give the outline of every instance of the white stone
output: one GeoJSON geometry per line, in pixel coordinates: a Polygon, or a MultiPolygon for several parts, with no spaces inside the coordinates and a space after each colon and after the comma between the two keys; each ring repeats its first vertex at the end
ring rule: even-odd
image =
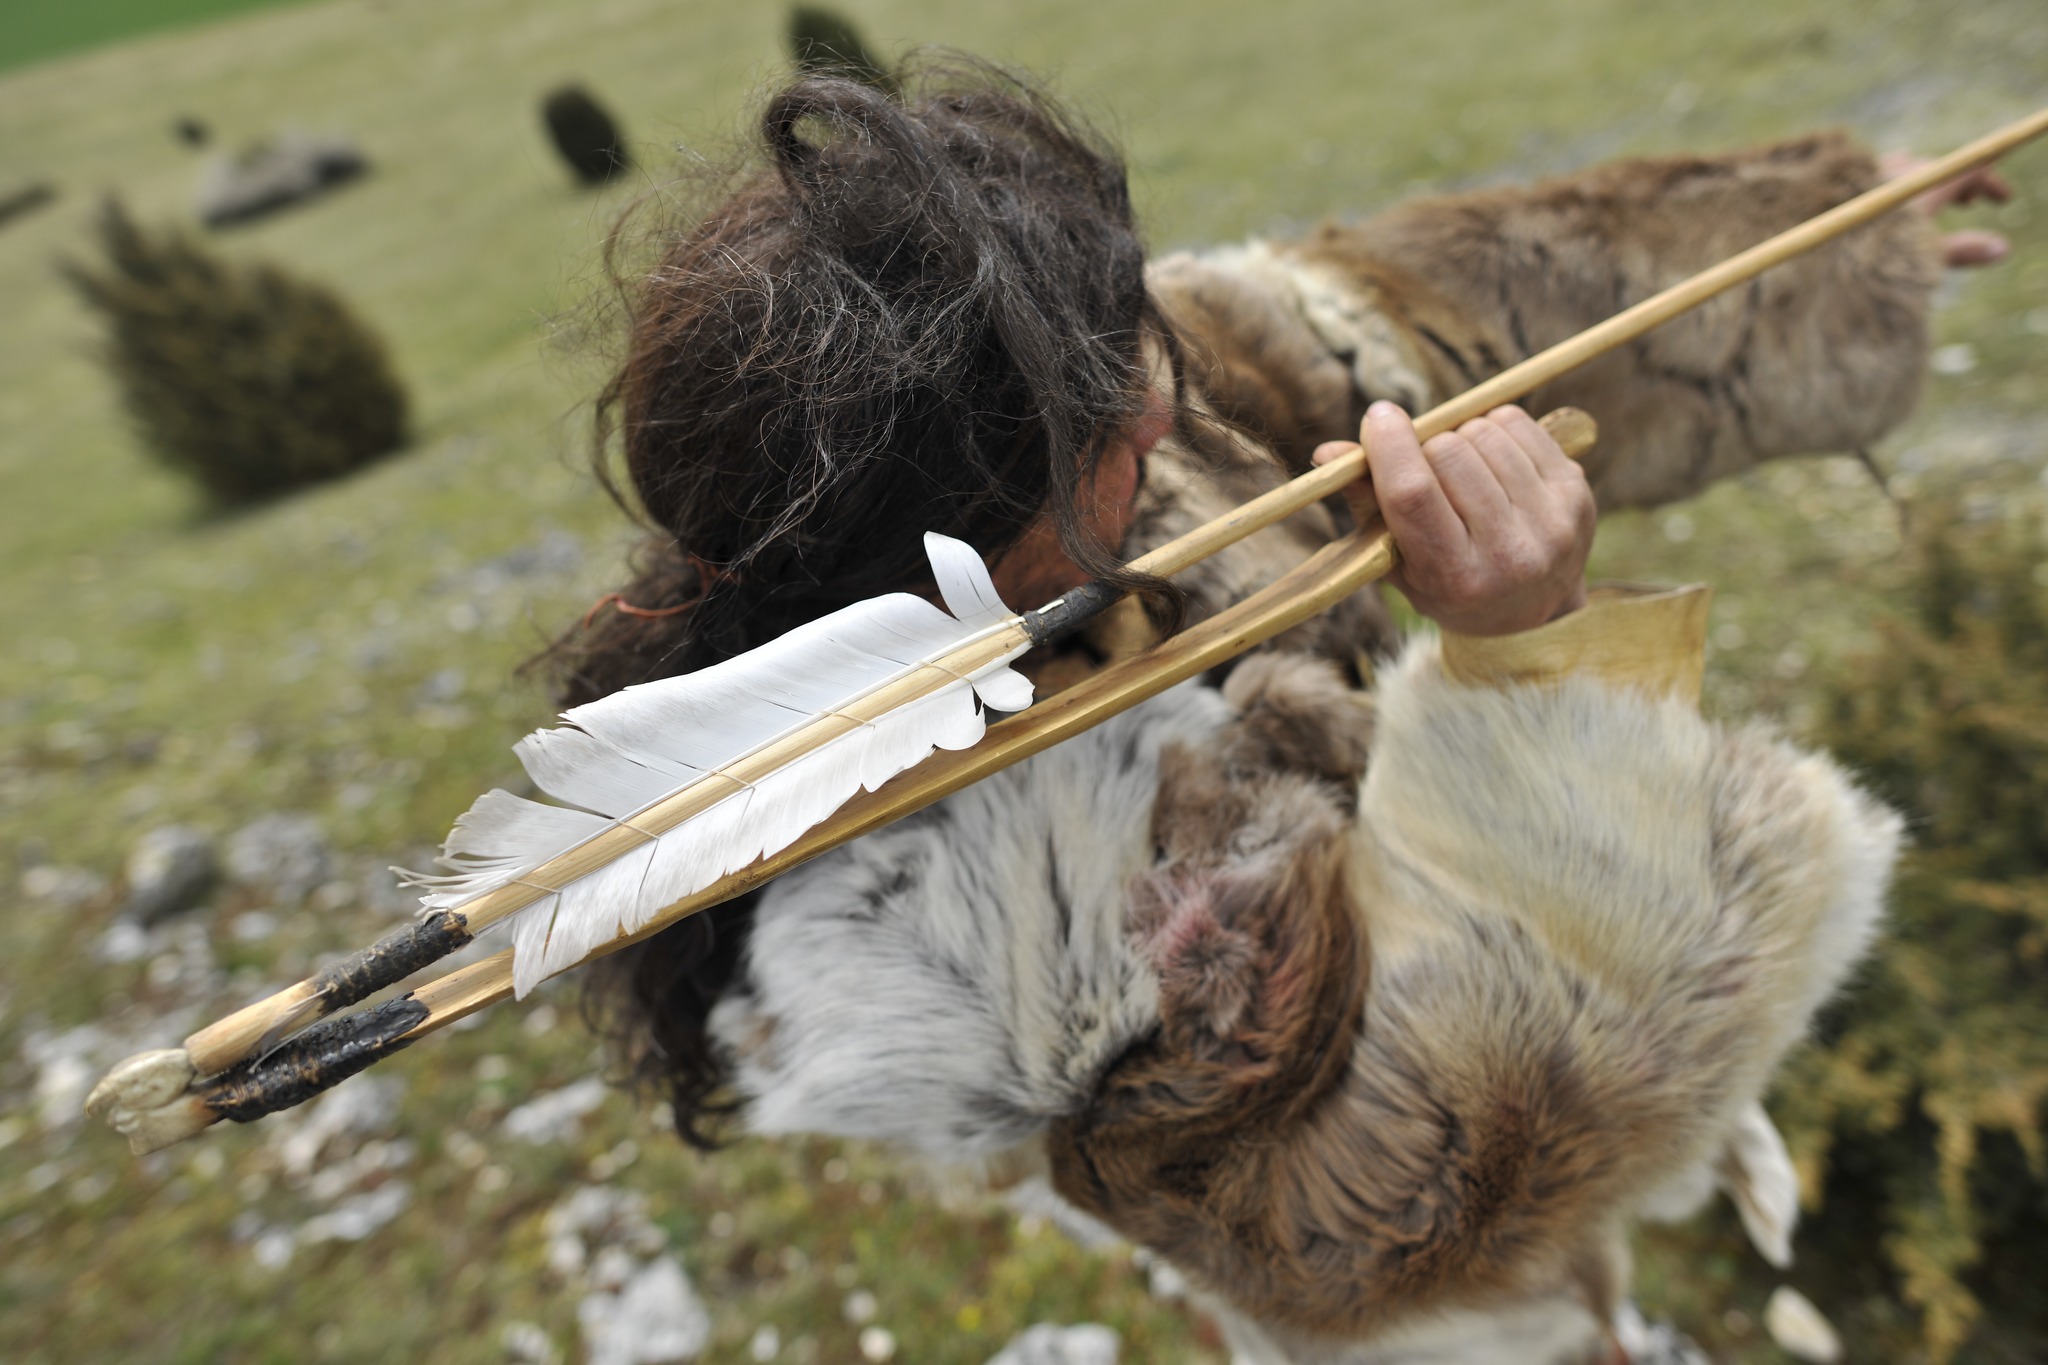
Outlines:
{"type": "Polygon", "coordinates": [[[1773,1341],[1788,1353],[1802,1360],[1822,1363],[1833,1362],[1841,1359],[1841,1345],[1839,1337],[1824,1315],[1805,1297],[1789,1286],[1779,1286],[1768,1301],[1764,1316],[1764,1324],[1773,1341]]]}
{"type": "Polygon", "coordinates": [[[310,1198],[322,1202],[334,1201],[379,1172],[399,1168],[411,1162],[415,1151],[414,1144],[405,1140],[387,1141],[371,1139],[352,1155],[340,1162],[326,1165],[312,1174],[305,1187],[310,1198]]]}
{"type": "Polygon", "coordinates": [[[306,1111],[304,1119],[272,1139],[282,1169],[295,1179],[304,1179],[331,1144],[337,1149],[388,1129],[395,1121],[404,1083],[398,1077],[355,1076],[328,1092],[306,1111]]]}
{"type": "Polygon", "coordinates": [[[42,864],[30,868],[22,874],[20,885],[23,895],[32,900],[47,901],[61,906],[75,907],[93,900],[106,890],[106,880],[85,869],[42,864]]]}
{"type": "Polygon", "coordinates": [[[607,1261],[601,1248],[652,1256],[666,1245],[666,1235],[647,1218],[645,1197],[636,1191],[594,1185],[577,1188],[555,1205],[543,1221],[546,1266],[560,1279],[569,1280],[589,1270],[588,1281],[601,1287],[608,1278],[621,1283],[633,1266],[629,1259],[622,1269],[616,1257],[607,1261]]]}
{"type": "Polygon", "coordinates": [[[142,925],[130,920],[117,919],[108,926],[98,943],[97,954],[101,961],[113,964],[133,963],[148,955],[152,946],[150,933],[142,925]]]}
{"type": "Polygon", "coordinates": [[[35,1071],[34,1093],[38,1122],[46,1131],[64,1128],[76,1123],[84,1114],[84,1102],[99,1078],[104,1054],[111,1049],[104,1029],[91,1023],[60,1032],[36,1032],[22,1046],[23,1057],[35,1071]]]}
{"type": "Polygon", "coordinates": [[[1178,1302],[1188,1298],[1189,1286],[1184,1275],[1168,1262],[1157,1260],[1148,1269],[1148,1288],[1153,1297],[1163,1302],[1178,1302]]]}
{"type": "Polygon", "coordinates": [[[502,1121],[503,1130],[508,1136],[536,1145],[570,1140],[577,1134],[582,1119],[599,1107],[605,1098],[606,1087],[599,1077],[586,1077],[567,1086],[540,1096],[511,1110],[502,1121]]]}
{"type": "Polygon", "coordinates": [[[586,1248],[579,1237],[565,1236],[551,1236],[546,1242],[545,1263],[550,1272],[560,1279],[567,1280],[581,1273],[587,1261],[586,1248]]]}
{"type": "Polygon", "coordinates": [[[1929,363],[1935,373],[1946,376],[1957,376],[1969,373],[1977,367],[1977,357],[1974,349],[1969,343],[1955,343],[1934,349],[1929,363]]]}
{"type": "Polygon", "coordinates": [[[1614,1327],[1616,1339],[1626,1352],[1633,1365],[1713,1365],[1713,1361],[1668,1323],[1648,1323],[1633,1302],[1624,1302],[1617,1311],[1614,1327]]]}
{"type": "Polygon", "coordinates": [[[989,1361],[988,1365],[1116,1365],[1120,1344],[1117,1334],[1107,1326],[1092,1323],[1068,1326],[1040,1323],[1026,1330],[989,1361]]]}
{"type": "Polygon", "coordinates": [[[554,1341],[540,1325],[529,1321],[513,1321],[506,1324],[501,1334],[501,1341],[508,1361],[518,1365],[557,1365],[562,1356],[554,1341]]]}
{"type": "Polygon", "coordinates": [[[601,1248],[590,1263],[586,1278],[590,1286],[597,1289],[617,1292],[622,1290],[639,1268],[638,1261],[624,1246],[609,1245],[601,1248]]]}
{"type": "Polygon", "coordinates": [[[170,825],[150,829],[139,838],[126,860],[125,874],[128,890],[121,914],[147,927],[194,908],[212,885],[216,872],[213,842],[206,834],[190,826],[170,825]]]}
{"type": "Polygon", "coordinates": [[[361,1241],[397,1217],[410,1202],[410,1189],[404,1182],[393,1181],[366,1193],[354,1196],[338,1204],[331,1210],[308,1220],[299,1230],[297,1240],[304,1245],[315,1245],[328,1241],[361,1241]]]}
{"type": "Polygon", "coordinates": [[[691,1360],[707,1346],[712,1328],[709,1315],[695,1294],[680,1264],[671,1256],[662,1256],[637,1270],[617,1293],[593,1293],[579,1302],[578,1317],[590,1365],[660,1365],[691,1360]]]}
{"type": "Polygon", "coordinates": [[[272,1271],[280,1270],[289,1262],[294,1252],[296,1241],[289,1229],[273,1228],[260,1233],[254,1240],[251,1247],[252,1257],[261,1268],[272,1271]]]}
{"type": "Polygon", "coordinates": [[[238,883],[265,888],[285,903],[298,902],[330,876],[331,857],[321,825],[315,817],[307,814],[280,813],[259,818],[233,833],[227,844],[226,865],[230,877],[238,883]]]}
{"type": "Polygon", "coordinates": [[[548,1237],[568,1236],[592,1240],[622,1240],[646,1221],[644,1196],[639,1191],[591,1185],[577,1188],[552,1208],[544,1219],[543,1230],[548,1237]]]}
{"type": "Polygon", "coordinates": [[[310,198],[364,174],[369,162],[349,139],[333,133],[319,134],[289,128],[238,153],[214,157],[206,163],[194,193],[192,210],[201,220],[214,227],[259,217],[293,203],[310,198]]]}
{"type": "Polygon", "coordinates": [[[277,919],[272,915],[262,911],[247,911],[235,917],[230,926],[232,935],[237,942],[248,943],[263,941],[272,936],[277,928],[277,919]]]}

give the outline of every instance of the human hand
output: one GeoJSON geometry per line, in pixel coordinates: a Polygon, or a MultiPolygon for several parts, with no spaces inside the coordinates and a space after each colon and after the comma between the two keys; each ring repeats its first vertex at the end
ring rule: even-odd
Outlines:
{"type": "MultiPolygon", "coordinates": [[[[1370,490],[1363,479],[1347,493],[1362,524],[1376,512],[1389,528],[1402,559],[1389,578],[1421,613],[1446,629],[1471,636],[1503,635],[1533,628],[1584,605],[1583,571],[1592,542],[1597,509],[1584,474],[1539,424],[1512,404],[1420,444],[1409,416],[1393,403],[1379,402],[1367,411],[1365,431],[1370,490]]],[[[1330,442],[1316,450],[1316,465],[1358,448],[1354,443],[1330,442]]]]}
{"type": "MultiPolygon", "coordinates": [[[[1986,166],[1970,171],[1913,199],[1913,207],[1930,220],[1944,209],[1985,200],[2001,203],[2010,200],[2014,191],[1994,167],[1986,166]]],[[[1976,267],[1997,263],[2009,253],[2010,244],[2002,234],[1981,230],[1962,230],[1941,235],[1942,263],[1953,268],[1976,267]]],[[[1927,165],[1927,159],[1908,152],[1894,151],[1879,158],[1880,173],[1889,180],[1927,165]]]]}

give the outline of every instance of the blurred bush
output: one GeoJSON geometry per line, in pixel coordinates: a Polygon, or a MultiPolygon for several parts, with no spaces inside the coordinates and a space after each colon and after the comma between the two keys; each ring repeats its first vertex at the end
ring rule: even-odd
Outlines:
{"type": "Polygon", "coordinates": [[[17,217],[24,216],[49,204],[56,196],[56,187],[48,181],[35,181],[0,190],[0,226],[17,217]]]}
{"type": "Polygon", "coordinates": [[[1804,1050],[1784,1077],[1775,1109],[1805,1173],[1822,1178],[1823,1204],[1801,1230],[1802,1281],[1864,1340],[1887,1343],[1893,1359],[2048,1360],[2048,1167],[2043,1121],[2048,1103],[2048,576],[2048,540],[2032,517],[1971,521],[1950,506],[1916,509],[1911,617],[1884,624],[1883,647],[1825,683],[1820,738],[1909,818],[1913,845],[1901,864],[1888,931],[1862,981],[1822,1019],[1820,1047],[1804,1050]]]}
{"type": "Polygon", "coordinates": [[[582,182],[592,185],[604,183],[630,169],[631,162],[618,127],[608,112],[582,87],[568,84],[547,94],[542,105],[543,119],[556,149],[582,182]]]}
{"type": "Polygon", "coordinates": [[[873,53],[851,22],[837,12],[820,7],[796,6],[791,10],[788,39],[792,60],[802,72],[838,74],[859,80],[883,90],[894,92],[898,86],[889,66],[873,53]]]}
{"type": "Polygon", "coordinates": [[[407,401],[380,341],[332,292],[266,264],[237,264],[215,256],[174,231],[152,232],[138,226],[116,200],[107,201],[97,225],[103,263],[66,262],[63,273],[106,325],[105,360],[147,445],[166,463],[193,476],[218,500],[231,503],[263,498],[354,470],[399,447],[405,440],[407,401]]]}

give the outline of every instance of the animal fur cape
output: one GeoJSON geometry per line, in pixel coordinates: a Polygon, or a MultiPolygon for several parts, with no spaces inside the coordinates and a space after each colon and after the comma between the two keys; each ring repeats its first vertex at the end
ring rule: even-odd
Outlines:
{"type": "Polygon", "coordinates": [[[1233,1344],[1253,1361],[1417,1360],[1433,1340],[1475,1360],[1495,1338],[1525,1361],[1562,1359],[1595,1341],[1626,1287],[1621,1235],[1630,1218],[1691,1208],[1754,1129],[1770,1071],[1862,953],[1877,919],[1900,825],[1829,762],[1754,727],[1710,724],[1685,702],[1579,675],[1550,685],[1466,686],[1447,678],[1435,640],[1411,644],[1366,703],[1320,662],[1279,654],[1247,661],[1221,693],[1192,684],[781,879],[763,897],[741,982],[713,1015],[754,1131],[884,1139],[951,1163],[1029,1152],[1071,1204],[1172,1260],[1221,1307],[1233,1344]]]}

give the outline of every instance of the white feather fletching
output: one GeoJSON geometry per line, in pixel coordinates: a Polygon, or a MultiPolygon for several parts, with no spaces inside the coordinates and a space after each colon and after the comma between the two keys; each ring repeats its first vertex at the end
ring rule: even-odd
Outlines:
{"type": "MultiPolygon", "coordinates": [[[[453,908],[532,872],[543,863],[767,744],[1013,619],[978,554],[962,542],[928,532],[925,544],[947,611],[905,593],[860,602],[785,634],[765,646],[695,673],[636,686],[563,713],[563,727],[535,731],[514,747],[534,785],[566,805],[549,805],[493,789],[456,820],[438,861],[443,874],[405,873],[406,884],[429,889],[420,902],[429,910],[453,908]]],[[[1027,645],[805,755],[682,824],[512,915],[516,995],[578,962],[603,943],[644,926],[662,908],[791,843],[861,790],[871,790],[940,749],[965,749],[982,738],[988,709],[1016,712],[1031,704],[1032,684],[1007,666],[1027,645]]]]}

